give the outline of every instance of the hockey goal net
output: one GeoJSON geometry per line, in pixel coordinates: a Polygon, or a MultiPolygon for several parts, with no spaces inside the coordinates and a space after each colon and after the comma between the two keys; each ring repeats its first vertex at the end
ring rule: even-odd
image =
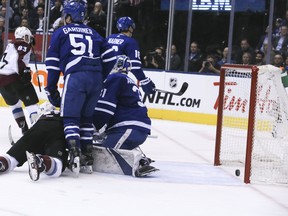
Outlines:
{"type": "Polygon", "coordinates": [[[288,99],[287,94],[281,81],[281,70],[271,65],[258,66],[224,65],[221,69],[218,104],[217,129],[215,150],[214,165],[244,166],[244,182],[249,183],[252,181],[258,182],[288,184],[288,99]]]}

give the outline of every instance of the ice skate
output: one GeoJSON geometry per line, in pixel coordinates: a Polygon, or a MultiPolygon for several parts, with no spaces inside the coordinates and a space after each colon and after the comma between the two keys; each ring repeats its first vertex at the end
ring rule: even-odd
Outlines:
{"type": "Polygon", "coordinates": [[[40,175],[40,173],[44,171],[45,170],[45,166],[42,160],[37,156],[33,153],[31,152],[30,154],[27,150],[26,153],[26,155],[29,168],[29,175],[31,179],[31,180],[36,181],[39,179],[40,175]]]}
{"type": "Polygon", "coordinates": [[[26,122],[27,121],[24,121],[20,123],[20,126],[22,134],[23,135],[29,130],[28,126],[26,122]]]}
{"type": "Polygon", "coordinates": [[[1,161],[0,162],[0,172],[4,172],[6,169],[6,168],[5,164],[1,161]]]}
{"type": "Polygon", "coordinates": [[[76,149],[76,145],[71,145],[69,152],[68,163],[68,167],[77,178],[79,176],[80,168],[80,160],[81,150],[77,148],[76,149]]]}
{"type": "Polygon", "coordinates": [[[145,165],[149,165],[154,162],[156,162],[150,158],[149,158],[145,156],[139,161],[139,165],[144,166],[145,165]]]}
{"type": "Polygon", "coordinates": [[[138,177],[143,177],[149,175],[154,172],[158,171],[160,170],[152,166],[148,165],[143,165],[145,166],[139,166],[139,167],[135,172],[135,176],[138,177]]]}
{"type": "Polygon", "coordinates": [[[160,170],[150,165],[152,162],[156,162],[155,161],[149,158],[146,157],[146,156],[141,159],[140,159],[139,163],[139,167],[135,172],[135,176],[138,177],[143,177],[148,175],[154,172],[158,171],[160,170]]]}
{"type": "Polygon", "coordinates": [[[8,163],[6,159],[4,157],[3,160],[0,160],[0,173],[2,173],[8,170],[8,163]]]}
{"type": "Polygon", "coordinates": [[[69,169],[71,170],[73,174],[77,177],[79,176],[80,168],[80,157],[78,156],[75,157],[73,158],[74,157],[70,158],[70,160],[69,169]]]}
{"type": "Polygon", "coordinates": [[[86,173],[90,174],[93,173],[93,169],[92,167],[93,163],[93,159],[92,155],[90,155],[92,156],[83,154],[81,155],[80,164],[80,172],[82,173],[86,173]]]}
{"type": "Polygon", "coordinates": [[[90,174],[93,173],[93,167],[92,167],[94,159],[93,158],[92,153],[92,149],[93,147],[89,145],[89,146],[86,147],[85,151],[83,151],[81,156],[80,159],[80,172],[82,173],[86,173],[90,174]]]}
{"type": "Polygon", "coordinates": [[[80,171],[81,173],[92,174],[93,173],[93,169],[92,165],[80,165],[80,171]]]}

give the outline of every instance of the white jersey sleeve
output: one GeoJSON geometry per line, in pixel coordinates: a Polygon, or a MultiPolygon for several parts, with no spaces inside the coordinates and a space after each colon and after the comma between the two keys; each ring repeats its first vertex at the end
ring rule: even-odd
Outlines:
{"type": "Polygon", "coordinates": [[[10,75],[16,73],[18,73],[19,75],[18,66],[18,53],[14,46],[14,44],[10,43],[9,43],[6,48],[0,61],[0,74],[5,75],[10,75]]]}
{"type": "Polygon", "coordinates": [[[27,68],[29,64],[31,51],[27,44],[22,42],[18,42],[17,44],[12,43],[8,43],[8,44],[4,52],[0,61],[0,74],[4,75],[8,75],[15,74],[15,73],[20,74],[19,70],[23,70],[25,66],[27,68]],[[21,65],[19,65],[19,62],[21,62],[21,65]]]}

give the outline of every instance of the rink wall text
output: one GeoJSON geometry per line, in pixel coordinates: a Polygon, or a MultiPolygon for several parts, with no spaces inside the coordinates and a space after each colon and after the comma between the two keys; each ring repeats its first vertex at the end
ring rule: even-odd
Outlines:
{"type": "MultiPolygon", "coordinates": [[[[160,71],[144,70],[145,74],[153,80],[157,88],[172,92],[178,92],[184,82],[188,82],[188,88],[181,96],[168,93],[156,92],[152,95],[147,95],[142,91],[143,100],[148,108],[149,116],[152,118],[181,121],[204,124],[215,125],[216,123],[218,93],[219,89],[219,75],[208,75],[196,73],[181,73],[160,71]]],[[[30,64],[32,75],[32,82],[38,95],[39,95],[40,103],[47,100],[44,88],[47,84],[47,72],[44,64],[37,64],[38,71],[36,73],[35,64],[30,64]],[[37,79],[37,75],[39,76],[41,92],[40,91],[37,79]]],[[[63,76],[59,78],[58,88],[61,93],[63,87],[63,76]]],[[[6,106],[6,105],[1,96],[0,97],[0,106],[6,106]]]]}

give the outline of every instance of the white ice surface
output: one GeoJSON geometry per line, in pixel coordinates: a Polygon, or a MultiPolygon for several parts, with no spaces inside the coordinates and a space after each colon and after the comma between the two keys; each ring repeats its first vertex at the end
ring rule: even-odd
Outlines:
{"type": "MultiPolygon", "coordinates": [[[[100,173],[86,174],[80,174],[79,178],[72,177],[70,171],[65,171],[60,178],[54,179],[41,175],[39,181],[35,182],[31,181],[28,175],[28,168],[26,163],[20,168],[16,168],[12,173],[0,175],[0,216],[46,216],[57,215],[78,216],[82,215],[91,216],[182,216],[288,216],[288,185],[268,185],[256,183],[250,184],[243,183],[243,169],[239,167],[242,172],[239,177],[234,175],[235,168],[213,167],[215,135],[216,128],[212,126],[152,119],[152,134],[158,138],[148,138],[142,149],[147,156],[155,160],[154,166],[161,170],[147,178],[137,178],[133,177],[100,173]]],[[[10,146],[7,134],[9,124],[11,124],[15,141],[20,137],[20,131],[17,127],[8,108],[0,108],[0,154],[4,154],[10,146]]]]}

